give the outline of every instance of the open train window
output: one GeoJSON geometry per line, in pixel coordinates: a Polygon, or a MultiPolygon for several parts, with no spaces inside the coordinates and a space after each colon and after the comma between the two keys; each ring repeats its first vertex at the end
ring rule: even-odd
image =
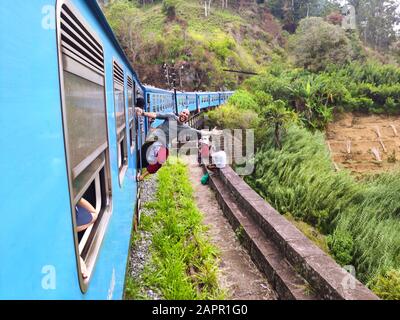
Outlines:
{"type": "Polygon", "coordinates": [[[134,101],[136,101],[135,96],[135,84],[130,76],[127,80],[128,86],[128,115],[129,129],[130,151],[132,155],[136,147],[136,125],[134,113],[134,101]]]}
{"type": "Polygon", "coordinates": [[[110,173],[109,150],[105,89],[104,54],[101,42],[69,0],[58,1],[57,12],[57,26],[60,80],[62,100],[62,111],[66,157],[73,228],[79,280],[82,292],[86,292],[109,220],[112,210],[112,195],[110,173]],[[80,225],[78,209],[83,201],[92,208],[92,220],[87,221],[86,225],[80,225]]]}
{"type": "Polygon", "coordinates": [[[118,62],[115,59],[113,62],[113,71],[114,93],[114,100],[115,116],[116,126],[117,148],[117,155],[119,178],[119,183],[122,188],[124,178],[128,167],[127,139],[126,132],[126,110],[125,106],[124,83],[124,72],[122,68],[118,62]]]}

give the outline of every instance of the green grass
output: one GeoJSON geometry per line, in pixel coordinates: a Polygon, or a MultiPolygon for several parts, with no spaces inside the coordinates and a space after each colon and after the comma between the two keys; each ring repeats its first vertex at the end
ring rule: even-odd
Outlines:
{"type": "Polygon", "coordinates": [[[289,213],[288,213],[284,216],[293,224],[316,245],[327,254],[331,254],[328,246],[326,236],[324,235],[320,232],[314,227],[308,224],[303,221],[296,219],[289,213]]]}
{"type": "Polygon", "coordinates": [[[189,180],[186,166],[179,163],[165,165],[158,173],[159,184],[157,194],[157,201],[146,205],[155,210],[154,216],[143,216],[141,228],[152,234],[151,257],[139,279],[132,279],[128,277],[126,284],[126,298],[131,299],[141,299],[146,298],[143,288],[151,289],[159,294],[163,299],[170,300],[225,299],[225,292],[219,288],[217,274],[218,276],[219,252],[210,242],[206,234],[206,228],[202,222],[202,215],[196,206],[193,196],[193,191],[189,180]]]}
{"type": "Polygon", "coordinates": [[[161,66],[164,62],[181,64],[184,61],[189,63],[191,70],[195,70],[201,78],[201,82],[195,90],[216,90],[222,87],[235,88],[239,82],[237,74],[223,72],[223,68],[242,69],[258,71],[264,67],[266,62],[273,54],[274,48],[279,45],[263,39],[273,39],[269,32],[255,27],[256,22],[248,20],[251,14],[247,12],[239,13],[233,10],[222,10],[219,5],[214,3],[209,17],[204,17],[204,7],[196,0],[187,0],[177,1],[176,10],[176,18],[171,20],[163,13],[161,2],[150,5],[137,6],[126,0],[116,0],[106,7],[105,11],[107,18],[123,47],[130,48],[137,54],[133,64],[140,64],[141,68],[149,71],[148,77],[152,77],[155,66],[161,66]],[[133,29],[133,38],[129,40],[131,33],[133,29]]]}

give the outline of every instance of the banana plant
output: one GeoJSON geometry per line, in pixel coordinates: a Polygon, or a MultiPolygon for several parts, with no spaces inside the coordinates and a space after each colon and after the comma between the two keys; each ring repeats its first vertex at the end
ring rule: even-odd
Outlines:
{"type": "Polygon", "coordinates": [[[269,125],[272,125],[274,128],[274,133],[275,145],[277,149],[282,149],[281,136],[281,132],[282,128],[284,128],[289,124],[298,122],[297,114],[293,111],[286,108],[286,104],[281,100],[277,100],[267,106],[265,110],[264,117],[269,125]]]}

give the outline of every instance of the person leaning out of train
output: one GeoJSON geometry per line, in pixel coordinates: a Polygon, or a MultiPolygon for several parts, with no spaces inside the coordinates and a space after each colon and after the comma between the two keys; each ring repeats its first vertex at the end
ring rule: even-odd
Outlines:
{"type": "Polygon", "coordinates": [[[191,127],[188,124],[190,113],[191,112],[187,109],[182,110],[177,116],[173,113],[164,113],[146,112],[140,108],[136,108],[136,112],[138,116],[144,116],[150,119],[156,119],[165,120],[157,129],[150,133],[147,139],[149,141],[153,141],[158,140],[167,145],[172,142],[175,138],[179,137],[182,132],[189,134],[194,133],[198,135],[220,135],[221,131],[215,129],[211,132],[206,130],[198,130],[191,127]],[[172,132],[173,136],[169,136],[172,132]]]}

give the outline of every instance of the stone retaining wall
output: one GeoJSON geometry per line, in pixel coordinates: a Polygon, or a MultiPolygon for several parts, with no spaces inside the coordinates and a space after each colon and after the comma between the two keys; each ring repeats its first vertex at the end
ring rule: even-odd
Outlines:
{"type": "Polygon", "coordinates": [[[321,298],[326,299],[367,300],[375,300],[379,298],[353,276],[338,265],[335,261],[312,242],[283,216],[272,207],[236,174],[231,167],[227,167],[219,171],[219,177],[237,200],[238,204],[259,226],[268,238],[272,240],[284,256],[301,275],[308,282],[321,298]]]}

